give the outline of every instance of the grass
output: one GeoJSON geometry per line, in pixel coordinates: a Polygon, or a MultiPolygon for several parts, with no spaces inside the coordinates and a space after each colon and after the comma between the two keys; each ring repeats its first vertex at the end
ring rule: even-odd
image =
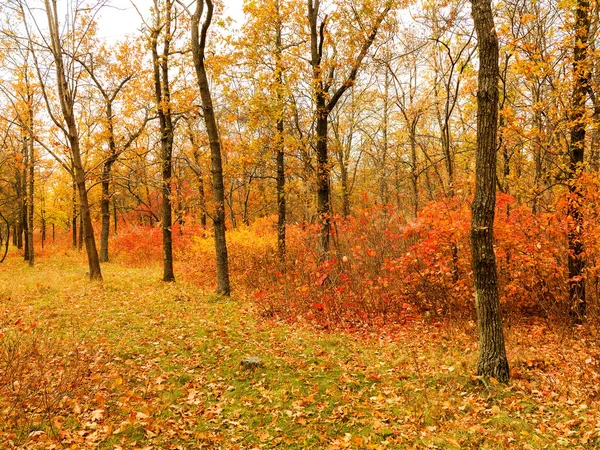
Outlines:
{"type": "Polygon", "coordinates": [[[473,448],[597,448],[600,444],[600,417],[598,413],[598,349],[594,342],[577,335],[564,342],[534,325],[512,328],[506,333],[514,380],[507,386],[473,377],[477,353],[474,324],[419,323],[358,334],[319,331],[301,324],[285,324],[261,318],[244,298],[221,299],[203,294],[189,283],[161,283],[159,269],[130,268],[114,263],[104,264],[104,283],[87,282],[81,256],[72,254],[39,259],[35,268],[28,268],[18,257],[9,258],[0,269],[0,448],[134,448],[175,449],[217,448],[230,449],[278,448],[286,449],[473,448]],[[248,370],[239,365],[246,356],[260,356],[266,367],[248,370]]]}

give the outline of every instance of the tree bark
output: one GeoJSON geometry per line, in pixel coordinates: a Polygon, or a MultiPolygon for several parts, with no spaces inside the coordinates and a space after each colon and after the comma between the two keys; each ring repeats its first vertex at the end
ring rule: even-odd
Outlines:
{"type": "Polygon", "coordinates": [[[277,227],[278,241],[278,253],[281,265],[284,267],[286,258],[286,214],[285,175],[284,121],[283,87],[283,70],[284,70],[282,58],[283,49],[282,36],[282,21],[279,0],[276,0],[277,27],[276,34],[276,51],[275,55],[276,63],[276,83],[278,107],[278,113],[276,125],[276,156],[277,184],[276,189],[277,195],[278,217],[277,227]]]}
{"type": "Polygon", "coordinates": [[[213,221],[217,269],[217,294],[227,296],[231,293],[229,274],[228,257],[226,238],[225,207],[225,192],[222,167],[221,144],[207,75],[204,61],[207,32],[212,20],[213,10],[213,0],[196,0],[196,7],[192,16],[191,39],[192,51],[197,80],[202,102],[203,116],[210,144],[211,158],[211,167],[213,186],[213,196],[215,204],[215,210],[213,214],[213,221]],[[200,30],[200,22],[203,14],[205,2],[207,7],[206,15],[200,30]]]}
{"type": "Polygon", "coordinates": [[[568,258],[570,305],[572,316],[579,324],[586,315],[585,270],[585,250],[583,240],[583,216],[581,210],[582,194],[579,189],[578,180],[583,168],[586,131],[586,103],[589,86],[589,76],[588,53],[590,22],[590,5],[589,0],[577,0],[575,8],[575,34],[573,68],[573,86],[569,156],[569,197],[567,209],[568,223],[568,245],[569,249],[568,258]]]}
{"type": "Polygon", "coordinates": [[[161,185],[162,203],[162,216],[161,220],[163,247],[163,281],[168,282],[175,281],[173,265],[172,238],[172,204],[171,200],[172,166],[172,151],[174,136],[170,96],[169,71],[169,63],[170,45],[172,37],[171,33],[172,9],[173,1],[166,0],[164,23],[160,23],[160,12],[155,2],[157,20],[151,33],[151,45],[155,94],[161,134],[161,152],[160,156],[162,181],[161,185]],[[160,33],[164,31],[163,50],[162,56],[158,52],[158,41],[160,33]]]}
{"type": "Polygon", "coordinates": [[[77,247],[78,211],[77,204],[77,185],[73,176],[72,189],[72,214],[71,221],[72,243],[72,249],[76,249],[77,247]]]}
{"type": "Polygon", "coordinates": [[[79,136],[74,108],[75,101],[74,94],[67,81],[63,61],[64,54],[60,38],[56,0],[45,0],[45,4],[51,41],[51,48],[55,63],[55,68],[57,79],[57,90],[63,118],[66,125],[64,129],[71,149],[75,181],[79,195],[80,211],[82,217],[84,237],[88,262],[90,280],[102,280],[102,276],[99,258],[94,235],[86,185],[86,175],[81,156],[79,136]]]}
{"type": "Polygon", "coordinates": [[[101,185],[101,217],[102,215],[101,229],[100,262],[109,262],[109,252],[108,243],[110,231],[110,176],[112,163],[106,161],[103,166],[101,185]]]}
{"type": "MultiPolygon", "coordinates": [[[[32,134],[30,133],[28,141],[29,146],[28,159],[28,193],[27,208],[28,256],[28,262],[30,267],[34,267],[34,239],[33,235],[34,229],[34,189],[35,159],[34,142],[32,134]]],[[[33,118],[31,114],[30,121],[30,126],[33,126],[33,118]]]]}
{"type": "Polygon", "coordinates": [[[28,214],[29,208],[28,181],[29,177],[28,166],[29,168],[29,146],[28,139],[24,133],[23,138],[23,143],[22,154],[23,158],[22,179],[22,186],[21,190],[23,196],[21,201],[22,203],[21,211],[22,215],[23,233],[23,256],[25,261],[28,261],[30,256],[30,239],[28,214]]]}
{"type": "Polygon", "coordinates": [[[493,232],[496,192],[496,164],[498,113],[499,54],[498,43],[490,0],[472,0],[472,14],[478,39],[479,61],[477,104],[477,142],[475,194],[472,207],[471,242],[475,297],[478,322],[480,350],[477,374],[486,377],[493,377],[502,382],[508,382],[510,374],[505,349],[501,318],[493,232]]]}

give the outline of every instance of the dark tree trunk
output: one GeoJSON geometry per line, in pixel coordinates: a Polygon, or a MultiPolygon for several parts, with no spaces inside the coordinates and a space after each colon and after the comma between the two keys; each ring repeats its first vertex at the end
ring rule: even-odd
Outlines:
{"type": "Polygon", "coordinates": [[[213,186],[213,197],[215,204],[215,210],[213,214],[213,221],[217,269],[217,294],[229,296],[231,292],[229,275],[228,256],[226,238],[225,207],[225,191],[222,166],[221,146],[207,74],[204,61],[207,33],[212,20],[213,10],[213,0],[196,0],[196,8],[192,18],[191,40],[192,50],[198,85],[202,101],[203,116],[209,139],[211,155],[211,167],[213,186]],[[200,22],[204,9],[205,1],[207,6],[206,17],[200,30],[200,22]]]}
{"type": "MultiPolygon", "coordinates": [[[[417,148],[416,135],[417,125],[418,119],[414,119],[411,123],[410,130],[410,134],[409,141],[410,139],[411,157],[411,181],[413,194],[413,198],[414,216],[417,217],[419,208],[419,195],[418,182],[419,174],[418,169],[417,148]]],[[[406,117],[407,121],[408,124],[408,117],[406,117]]]]}
{"type": "MultiPolygon", "coordinates": [[[[156,23],[152,33],[151,43],[152,47],[153,69],[155,94],[161,134],[161,152],[160,156],[162,180],[161,188],[162,200],[162,216],[161,221],[163,244],[163,281],[168,282],[175,281],[173,265],[172,238],[172,204],[171,200],[172,170],[172,151],[174,135],[170,97],[169,66],[170,45],[172,37],[171,33],[172,9],[173,4],[172,0],[166,0],[164,23],[156,23]],[[161,56],[158,52],[158,37],[164,31],[163,51],[161,56]]],[[[156,17],[160,15],[159,11],[155,11],[156,17]]]]}
{"type": "Polygon", "coordinates": [[[569,197],[567,213],[569,219],[568,242],[569,251],[568,256],[569,286],[571,313],[576,322],[581,322],[586,315],[585,274],[585,250],[583,240],[583,216],[581,210],[582,195],[579,189],[578,182],[579,176],[583,169],[585,141],[586,135],[586,103],[589,86],[588,46],[590,24],[590,4],[588,0],[577,0],[575,11],[575,35],[573,66],[573,88],[571,118],[572,126],[569,153],[569,197]]]}
{"type": "Polygon", "coordinates": [[[30,239],[28,216],[29,206],[28,183],[29,151],[28,139],[24,136],[23,145],[23,155],[22,184],[22,206],[21,210],[22,216],[21,220],[23,225],[23,252],[24,260],[28,262],[30,255],[30,239]]]}
{"type": "Polygon", "coordinates": [[[101,228],[100,262],[109,262],[109,250],[108,245],[110,230],[110,185],[111,167],[113,163],[111,158],[104,163],[101,184],[101,221],[102,219],[101,228]]]}
{"type": "Polygon", "coordinates": [[[198,188],[200,208],[200,222],[201,226],[205,229],[207,225],[206,203],[205,194],[204,178],[202,174],[198,174],[198,188]]]}
{"type": "Polygon", "coordinates": [[[331,216],[330,195],[330,168],[328,158],[328,149],[327,145],[328,133],[328,113],[325,103],[325,98],[318,94],[317,101],[316,137],[317,161],[317,209],[320,225],[320,253],[322,258],[326,259],[329,252],[330,246],[331,216]]]}
{"type": "Polygon", "coordinates": [[[78,219],[77,194],[77,186],[73,178],[73,184],[72,189],[73,187],[72,200],[72,216],[71,221],[72,227],[72,248],[75,249],[77,248],[77,235],[78,225],[77,227],[78,219]]]}
{"type": "Polygon", "coordinates": [[[113,229],[115,236],[118,232],[118,222],[117,207],[116,198],[113,198],[112,202],[113,210],[113,229]]]}
{"type": "MultiPolygon", "coordinates": [[[[28,159],[28,183],[27,218],[28,249],[27,247],[28,255],[28,262],[30,267],[34,267],[34,240],[33,236],[34,228],[34,178],[35,172],[34,168],[35,160],[34,143],[33,136],[30,131],[30,135],[28,141],[29,146],[28,159]]],[[[30,110],[30,127],[33,127],[33,116],[30,110]]]]}
{"type": "Polygon", "coordinates": [[[496,164],[498,113],[499,54],[498,43],[490,0],[472,0],[472,14],[478,39],[479,61],[477,104],[477,142],[475,195],[472,206],[471,242],[475,297],[479,334],[480,352],[477,370],[478,376],[493,377],[502,382],[508,382],[510,374],[505,349],[499,300],[493,230],[495,210],[496,186],[496,164]]]}
{"type": "Polygon", "coordinates": [[[78,245],[78,249],[80,252],[83,248],[83,245],[85,233],[84,232],[83,215],[79,214],[79,228],[78,245]]]}
{"type": "Polygon", "coordinates": [[[331,216],[330,195],[330,166],[328,160],[328,151],[327,147],[329,115],[345,92],[354,84],[359,68],[374,40],[381,24],[391,8],[390,2],[385,2],[386,6],[375,20],[370,31],[362,45],[347,75],[341,85],[330,95],[331,81],[335,69],[331,69],[328,77],[323,72],[322,62],[325,37],[326,18],[318,26],[320,4],[320,0],[307,0],[307,14],[310,30],[311,58],[310,60],[313,72],[313,87],[315,99],[316,127],[317,177],[317,209],[320,225],[320,259],[327,259],[330,245],[331,216]],[[324,78],[329,78],[326,82],[324,78]]]}
{"type": "Polygon", "coordinates": [[[276,156],[277,184],[276,189],[277,195],[278,217],[277,227],[278,243],[278,253],[281,265],[284,267],[286,258],[286,206],[285,183],[284,125],[283,80],[283,69],[282,54],[283,50],[282,35],[282,21],[279,2],[278,0],[276,2],[277,23],[276,38],[276,75],[278,108],[279,108],[276,126],[276,156]]]}

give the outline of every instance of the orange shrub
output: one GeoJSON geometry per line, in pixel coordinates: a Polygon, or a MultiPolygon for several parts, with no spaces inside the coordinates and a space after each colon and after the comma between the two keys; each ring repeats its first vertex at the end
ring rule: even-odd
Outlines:
{"type": "MultiPolygon", "coordinates": [[[[253,299],[264,314],[313,321],[325,326],[358,326],[389,321],[406,322],[425,312],[432,315],[468,316],[474,313],[470,248],[470,199],[458,196],[432,203],[423,208],[417,218],[406,222],[392,207],[372,206],[347,219],[334,218],[332,229],[332,250],[329,260],[320,261],[318,253],[318,225],[287,226],[287,265],[282,268],[277,253],[276,223],[274,218],[261,219],[250,226],[228,231],[230,274],[235,295],[253,299]]],[[[520,205],[510,196],[499,194],[495,224],[496,250],[501,301],[509,314],[527,312],[549,316],[568,313],[567,228],[563,200],[557,204],[556,211],[535,214],[525,205],[520,205]]],[[[194,282],[208,292],[214,290],[216,277],[214,242],[211,232],[187,225],[182,231],[174,227],[176,277],[194,282]]],[[[161,232],[159,228],[130,227],[112,238],[113,252],[122,260],[132,264],[160,262],[162,255],[161,232]]],[[[597,224],[599,197],[596,203],[585,203],[586,232],[589,311],[596,311],[600,276],[596,256],[600,250],[600,228],[597,224]]],[[[590,196],[600,196],[600,187],[590,181],[587,186],[590,196]]]]}

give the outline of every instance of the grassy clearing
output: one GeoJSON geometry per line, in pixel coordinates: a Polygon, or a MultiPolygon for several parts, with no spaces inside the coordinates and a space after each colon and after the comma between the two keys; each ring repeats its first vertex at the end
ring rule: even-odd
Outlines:
{"type": "Polygon", "coordinates": [[[508,387],[472,377],[477,356],[474,324],[415,323],[405,327],[351,334],[317,331],[304,326],[276,323],[257,316],[248,302],[241,299],[219,299],[204,295],[187,283],[163,284],[158,269],[133,269],[112,263],[104,265],[105,282],[93,284],[85,280],[85,267],[78,256],[68,255],[40,260],[35,268],[28,268],[17,258],[8,259],[0,268],[0,448],[131,448],[180,449],[212,448],[235,449],[272,448],[296,449],[461,448],[598,448],[600,441],[598,348],[595,342],[577,335],[560,341],[541,326],[523,325],[509,329],[507,338],[514,379],[508,387]],[[260,356],[266,367],[253,370],[242,369],[239,362],[246,356],[260,356]]]}

